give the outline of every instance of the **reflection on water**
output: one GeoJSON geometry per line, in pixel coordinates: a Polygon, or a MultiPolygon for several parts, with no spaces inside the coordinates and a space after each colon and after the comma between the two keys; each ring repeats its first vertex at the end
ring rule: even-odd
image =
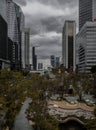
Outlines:
{"type": "Polygon", "coordinates": [[[13,130],[33,130],[33,129],[29,124],[27,119],[26,118],[25,112],[28,107],[29,104],[31,100],[29,99],[27,99],[24,103],[18,115],[15,120],[13,130]]]}

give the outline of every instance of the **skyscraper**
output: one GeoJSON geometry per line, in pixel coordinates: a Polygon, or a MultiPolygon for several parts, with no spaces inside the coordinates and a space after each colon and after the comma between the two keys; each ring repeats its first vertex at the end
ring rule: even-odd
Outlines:
{"type": "Polygon", "coordinates": [[[7,34],[8,29],[7,22],[7,13],[6,9],[7,5],[6,0],[0,0],[0,69],[7,68],[7,65],[8,67],[10,62],[8,60],[8,36],[7,38],[8,32],[7,34]]]}
{"type": "Polygon", "coordinates": [[[0,60],[1,64],[0,62],[0,68],[2,68],[2,62],[5,60],[7,60],[7,56],[8,52],[7,49],[8,45],[7,42],[8,44],[7,33],[7,24],[1,15],[0,16],[0,60]]]}
{"type": "Polygon", "coordinates": [[[60,65],[60,57],[56,57],[55,64],[56,67],[59,67],[60,65]]]}
{"type": "Polygon", "coordinates": [[[81,72],[90,72],[91,68],[91,67],[96,65],[96,22],[86,22],[78,34],[76,40],[77,45],[78,43],[78,71],[81,72]]]}
{"type": "Polygon", "coordinates": [[[25,37],[24,42],[25,42],[24,45],[24,50],[25,64],[25,68],[29,68],[29,53],[30,39],[30,30],[31,29],[27,28],[25,30],[24,39],[25,37]]]}
{"type": "Polygon", "coordinates": [[[32,62],[33,70],[37,70],[37,55],[35,53],[35,47],[32,47],[32,62]]]}
{"type": "Polygon", "coordinates": [[[7,23],[7,10],[6,7],[7,9],[7,4],[6,0],[0,0],[0,14],[7,23]]]}
{"type": "Polygon", "coordinates": [[[24,15],[20,7],[21,6],[19,6],[15,3],[14,2],[16,12],[17,20],[18,25],[17,23],[18,27],[18,56],[19,68],[22,68],[22,39],[23,35],[22,37],[24,30],[25,32],[24,28],[25,30],[25,22],[24,15]]]}
{"type": "Polygon", "coordinates": [[[14,0],[7,0],[7,13],[8,29],[8,36],[13,43],[13,57],[11,61],[11,62],[14,66],[14,69],[20,69],[22,65],[22,57],[21,59],[22,55],[21,49],[22,43],[22,33],[24,30],[24,17],[23,13],[21,9],[17,4],[12,1],[14,0]]]}
{"type": "Polygon", "coordinates": [[[79,0],[79,31],[81,29],[84,24],[88,21],[96,21],[96,0],[79,0]]]}
{"type": "Polygon", "coordinates": [[[71,69],[75,71],[75,39],[76,29],[76,25],[75,21],[65,21],[64,28],[63,26],[62,39],[62,62],[67,69],[71,69]]]}
{"type": "Polygon", "coordinates": [[[54,67],[55,67],[55,57],[56,56],[52,55],[50,57],[51,66],[54,67]]]}
{"type": "Polygon", "coordinates": [[[43,63],[38,63],[38,70],[43,70],[43,63]]]}

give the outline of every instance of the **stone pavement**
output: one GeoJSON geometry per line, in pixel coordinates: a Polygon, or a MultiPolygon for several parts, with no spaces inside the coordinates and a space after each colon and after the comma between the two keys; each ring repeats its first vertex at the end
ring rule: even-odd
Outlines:
{"type": "Polygon", "coordinates": [[[93,111],[94,111],[94,107],[87,106],[86,104],[77,102],[78,103],[71,104],[65,101],[51,101],[51,100],[48,102],[49,106],[48,104],[49,112],[50,114],[55,116],[63,118],[64,117],[70,116],[74,116],[81,117],[82,116],[87,119],[94,118],[93,111]]]}

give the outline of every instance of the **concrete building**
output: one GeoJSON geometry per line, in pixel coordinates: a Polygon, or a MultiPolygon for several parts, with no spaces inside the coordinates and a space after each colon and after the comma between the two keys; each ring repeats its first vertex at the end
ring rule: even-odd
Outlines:
{"type": "Polygon", "coordinates": [[[10,68],[10,62],[8,60],[8,36],[7,38],[8,32],[7,34],[8,29],[7,22],[7,13],[6,9],[7,5],[6,0],[2,0],[1,2],[0,0],[0,69],[9,68],[10,68]]]}
{"type": "Polygon", "coordinates": [[[7,1],[5,0],[0,0],[0,14],[5,21],[7,22],[7,1]]]}
{"type": "Polygon", "coordinates": [[[32,47],[32,62],[33,70],[37,70],[37,56],[35,52],[35,47],[32,47]]]}
{"type": "Polygon", "coordinates": [[[72,69],[70,70],[75,71],[75,41],[76,29],[76,25],[75,21],[65,21],[64,28],[63,26],[62,39],[62,63],[66,68],[67,69],[72,69]]]}
{"type": "Polygon", "coordinates": [[[54,55],[51,55],[50,58],[50,62],[52,67],[54,68],[55,66],[55,62],[56,60],[54,55]]]}
{"type": "Polygon", "coordinates": [[[43,63],[38,63],[38,70],[43,70],[43,63]]]}
{"type": "Polygon", "coordinates": [[[56,57],[55,64],[56,67],[58,68],[60,65],[60,57],[56,57]]]}
{"type": "Polygon", "coordinates": [[[29,59],[29,55],[30,41],[30,29],[28,28],[25,29],[24,38],[24,58],[25,64],[25,68],[29,68],[30,64],[29,59]]]}
{"type": "Polygon", "coordinates": [[[87,21],[96,21],[96,0],[79,0],[79,31],[87,21]]]}
{"type": "Polygon", "coordinates": [[[90,72],[92,66],[96,65],[96,22],[86,22],[78,34],[76,39],[76,43],[78,46],[78,71],[81,72],[90,72]]]}
{"type": "Polygon", "coordinates": [[[20,7],[21,6],[18,6],[15,2],[14,4],[13,0],[7,0],[7,13],[8,29],[8,36],[13,43],[13,57],[11,61],[11,63],[14,67],[14,69],[20,69],[22,66],[22,51],[21,53],[22,49],[21,51],[22,45],[22,34],[24,30],[24,16],[22,11],[20,7]]]}

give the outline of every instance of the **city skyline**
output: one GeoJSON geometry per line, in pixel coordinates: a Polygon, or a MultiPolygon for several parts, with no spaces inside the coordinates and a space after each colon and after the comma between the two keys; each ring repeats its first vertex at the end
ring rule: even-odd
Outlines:
{"type": "Polygon", "coordinates": [[[96,62],[96,0],[72,0],[74,1],[66,0],[0,0],[0,130],[67,130],[95,130],[96,128],[96,62]]]}
{"type": "MultiPolygon", "coordinates": [[[[78,2],[77,0],[71,1],[65,0],[67,1],[59,0],[52,0],[54,1],[48,0],[27,0],[25,1],[15,0],[21,7],[23,11],[25,16],[26,26],[30,27],[30,34],[31,32],[30,41],[33,46],[41,45],[40,46],[39,48],[36,48],[36,54],[37,54],[40,61],[40,62],[44,62],[46,64],[50,64],[50,54],[52,55],[61,56],[62,52],[62,30],[64,23],[64,22],[66,19],[71,20],[76,20],[78,25],[78,2]]],[[[31,59],[32,59],[31,56],[32,55],[30,54],[30,58],[31,59]]],[[[78,29],[79,28],[75,29],[78,30],[78,29]]],[[[30,51],[31,54],[31,52],[31,50],[30,51]]],[[[31,49],[31,46],[30,48],[31,49]]]]}

